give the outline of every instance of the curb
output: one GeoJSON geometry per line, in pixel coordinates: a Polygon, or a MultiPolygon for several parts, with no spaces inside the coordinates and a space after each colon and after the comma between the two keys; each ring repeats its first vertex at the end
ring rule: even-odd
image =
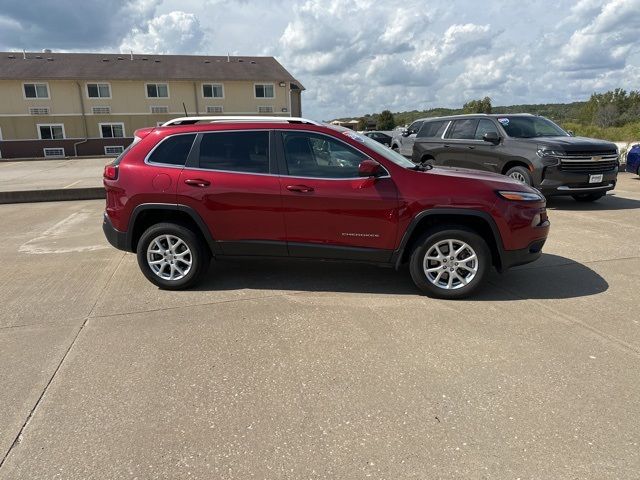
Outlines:
{"type": "Polygon", "coordinates": [[[103,199],[107,197],[104,187],[95,187],[93,188],[61,189],[39,190],[12,191],[6,192],[0,192],[0,204],[24,203],[39,202],[70,201],[83,200],[103,199]]]}

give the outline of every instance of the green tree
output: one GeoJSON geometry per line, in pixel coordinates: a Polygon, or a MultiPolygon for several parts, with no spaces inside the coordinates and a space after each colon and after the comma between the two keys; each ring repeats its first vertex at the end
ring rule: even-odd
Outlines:
{"type": "Polygon", "coordinates": [[[492,112],[491,98],[487,97],[483,97],[485,98],[477,100],[472,100],[464,104],[463,109],[464,113],[486,113],[488,114],[492,112]]]}
{"type": "Polygon", "coordinates": [[[358,131],[365,131],[367,128],[367,122],[366,118],[362,117],[358,120],[357,126],[356,127],[358,131]]]}
{"type": "Polygon", "coordinates": [[[376,129],[381,130],[392,130],[396,125],[393,114],[388,110],[383,110],[378,117],[376,125],[376,129]]]}

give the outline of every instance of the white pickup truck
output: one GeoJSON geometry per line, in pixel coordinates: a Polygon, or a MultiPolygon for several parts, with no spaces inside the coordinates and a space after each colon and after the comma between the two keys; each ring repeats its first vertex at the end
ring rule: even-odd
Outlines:
{"type": "Polygon", "coordinates": [[[418,119],[411,123],[408,128],[395,130],[391,141],[391,148],[406,157],[411,158],[416,135],[426,119],[418,119]]]}

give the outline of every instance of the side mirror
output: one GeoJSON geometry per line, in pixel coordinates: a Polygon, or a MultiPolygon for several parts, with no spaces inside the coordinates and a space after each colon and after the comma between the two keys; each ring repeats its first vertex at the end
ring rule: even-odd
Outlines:
{"type": "Polygon", "coordinates": [[[493,144],[496,145],[500,142],[500,137],[497,132],[488,132],[484,134],[483,139],[485,141],[493,144]]]}
{"type": "Polygon", "coordinates": [[[570,135],[568,136],[574,137],[575,135],[574,131],[570,130],[569,130],[566,132],[570,135]]]}
{"type": "Polygon", "coordinates": [[[360,177],[376,177],[381,176],[383,171],[381,165],[376,160],[367,159],[362,161],[359,165],[358,169],[358,173],[360,177]]]}
{"type": "Polygon", "coordinates": [[[409,130],[405,128],[404,127],[401,131],[401,135],[404,137],[407,137],[409,134],[409,130]]]}

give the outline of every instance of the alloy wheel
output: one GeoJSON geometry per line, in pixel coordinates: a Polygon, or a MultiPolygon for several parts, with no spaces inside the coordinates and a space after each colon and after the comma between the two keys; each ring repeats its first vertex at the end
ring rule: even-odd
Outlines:
{"type": "Polygon", "coordinates": [[[470,245],[462,241],[454,239],[446,239],[437,242],[428,249],[423,261],[423,269],[428,281],[439,288],[449,290],[461,288],[465,286],[474,279],[478,271],[479,266],[477,254],[470,245]]]}
{"type": "Polygon", "coordinates": [[[180,238],[174,235],[163,234],[156,237],[149,243],[146,256],[148,265],[153,273],[164,280],[179,280],[183,278],[188,274],[192,267],[193,258],[191,251],[186,243],[180,238]]]}

